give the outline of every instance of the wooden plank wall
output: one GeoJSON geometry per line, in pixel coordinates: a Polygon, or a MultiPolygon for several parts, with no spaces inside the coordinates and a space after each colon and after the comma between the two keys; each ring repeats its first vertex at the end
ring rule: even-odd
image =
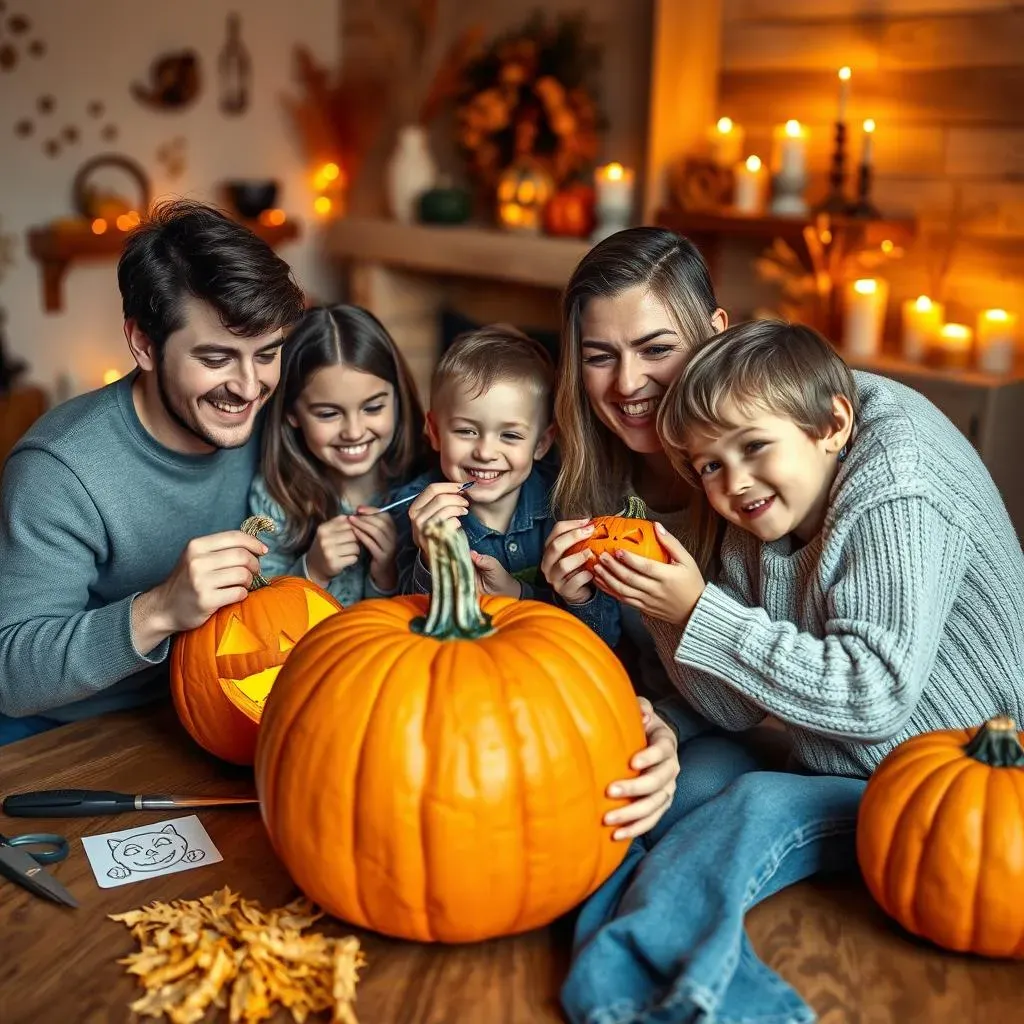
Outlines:
{"type": "Polygon", "coordinates": [[[848,118],[854,155],[859,153],[861,120],[870,116],[877,120],[875,201],[885,214],[913,213],[921,219],[920,240],[901,263],[888,265],[895,299],[929,290],[945,254],[953,211],[960,208],[959,229],[946,281],[948,316],[972,320],[977,309],[997,305],[1024,312],[1024,3],[1007,0],[724,0],[719,109],[745,127],[748,151],[768,157],[772,126],[794,117],[810,126],[809,158],[815,195],[824,191],[837,99],[836,69],[847,63],[853,70],[848,118]]]}

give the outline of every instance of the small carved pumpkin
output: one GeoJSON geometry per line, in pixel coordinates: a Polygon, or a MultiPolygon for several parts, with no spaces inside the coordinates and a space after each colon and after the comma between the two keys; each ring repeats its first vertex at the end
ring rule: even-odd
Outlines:
{"type": "Polygon", "coordinates": [[[875,769],[860,805],[857,829],[857,856],[867,887],[883,910],[910,932],[951,950],[993,957],[1024,958],[1024,904],[1018,896],[1024,889],[1024,748],[1013,721],[1001,716],[975,730],[955,729],[920,734],[897,746],[875,769]]]}
{"type": "Polygon", "coordinates": [[[668,563],[670,558],[658,538],[654,523],[646,518],[647,511],[642,499],[632,495],[627,498],[625,512],[621,515],[596,517],[591,520],[594,530],[590,537],[570,547],[565,554],[571,554],[586,550],[592,552],[595,558],[606,552],[613,555],[615,551],[622,550],[663,563],[668,563]]]}
{"type": "Polygon", "coordinates": [[[435,520],[426,527],[433,593],[364,601],[323,622],[297,645],[270,695],[259,733],[255,772],[263,819],[277,855],[305,894],[330,913],[359,926],[416,941],[467,942],[526,931],[549,923],[593,892],[621,862],[629,844],[615,841],[603,813],[622,803],[605,795],[611,781],[630,776],[629,759],[645,744],[638,704],[627,674],[611,650],[577,618],[547,603],[496,596],[479,598],[465,530],[435,520]]]}
{"type": "MultiPolygon", "coordinates": [[[[310,581],[294,577],[278,577],[269,582],[258,574],[245,600],[218,610],[202,625],[175,638],[171,658],[171,693],[178,715],[189,734],[208,752],[233,763],[251,765],[254,759],[257,733],[265,701],[287,656],[307,631],[342,608],[334,598],[310,581]]],[[[241,528],[252,535],[274,527],[267,517],[249,517],[241,528]]]]}
{"type": "Polygon", "coordinates": [[[592,232],[596,223],[594,189],[581,183],[576,183],[557,192],[544,207],[543,222],[545,232],[552,236],[587,238],[592,232]]]}

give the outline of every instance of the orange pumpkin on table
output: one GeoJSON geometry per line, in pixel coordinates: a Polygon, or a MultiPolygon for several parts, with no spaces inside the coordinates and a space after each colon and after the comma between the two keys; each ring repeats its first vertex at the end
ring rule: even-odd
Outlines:
{"type": "MultiPolygon", "coordinates": [[[[265,701],[285,660],[306,631],[342,608],[337,600],[310,581],[294,577],[278,577],[269,582],[258,574],[245,600],[218,610],[204,624],[175,638],[171,656],[171,694],[180,719],[191,736],[207,751],[227,761],[250,766],[255,757],[256,737],[265,701]]],[[[265,517],[250,517],[240,528],[251,535],[275,529],[273,522],[265,517]]]]}
{"type": "Polygon", "coordinates": [[[626,508],[622,514],[611,516],[599,516],[590,520],[595,529],[590,536],[570,547],[565,554],[573,554],[587,549],[597,557],[606,552],[613,555],[615,551],[622,550],[666,564],[671,560],[658,537],[654,523],[646,518],[647,512],[646,507],[640,498],[632,495],[626,498],[626,508]]]}
{"type": "Polygon", "coordinates": [[[611,781],[632,775],[627,762],[645,743],[639,707],[628,677],[611,650],[578,619],[550,605],[495,596],[479,597],[465,533],[448,522],[427,527],[433,594],[364,601],[313,629],[291,653],[266,704],[257,746],[256,781],[264,821],[275,850],[296,883],[310,899],[341,919],[387,934],[419,941],[466,942],[525,931],[547,924],[592,893],[620,863],[629,844],[611,840],[613,829],[601,823],[604,812],[622,803],[604,795],[611,781]]]}
{"type": "Polygon", "coordinates": [[[857,857],[867,886],[883,910],[912,933],[951,950],[997,957],[1024,958],[1024,809],[1024,748],[1011,718],[995,718],[976,730],[957,729],[925,733],[902,743],[883,760],[870,779],[859,810],[857,833],[857,857]]]}

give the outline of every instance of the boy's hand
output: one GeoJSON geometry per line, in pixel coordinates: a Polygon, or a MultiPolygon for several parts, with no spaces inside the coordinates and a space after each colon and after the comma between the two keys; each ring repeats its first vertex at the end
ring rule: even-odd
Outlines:
{"type": "Polygon", "coordinates": [[[630,804],[605,813],[603,824],[617,826],[612,839],[619,840],[630,839],[651,831],[671,805],[680,768],[675,733],[654,711],[649,701],[644,698],[639,698],[648,745],[631,759],[630,767],[641,773],[635,778],[613,782],[608,788],[608,796],[614,798],[630,797],[630,804]]]}
{"type": "Polygon", "coordinates": [[[358,539],[347,515],[339,515],[323,523],[318,527],[313,544],[306,556],[306,567],[309,578],[324,589],[334,577],[358,561],[360,552],[358,539]]]}
{"type": "Polygon", "coordinates": [[[522,595],[522,585],[501,564],[495,557],[471,551],[471,557],[475,568],[478,585],[483,593],[491,595],[503,595],[519,599],[522,595]]]}
{"type": "Polygon", "coordinates": [[[461,517],[467,514],[469,509],[469,501],[460,490],[463,485],[447,481],[429,484],[410,506],[409,515],[413,540],[426,560],[427,549],[422,530],[431,519],[453,520],[458,524],[461,517]]]}
{"type": "Polygon", "coordinates": [[[637,608],[650,617],[678,625],[685,625],[705,587],[705,582],[695,562],[683,546],[659,523],[655,523],[659,539],[672,560],[668,565],[620,550],[616,551],[615,558],[604,552],[594,565],[594,577],[599,586],[620,601],[637,608]]]}
{"type": "Polygon", "coordinates": [[[583,604],[590,600],[594,593],[592,568],[593,554],[586,550],[565,556],[567,549],[590,536],[594,529],[589,519],[557,522],[546,540],[540,571],[557,594],[569,605],[583,604]]]}
{"type": "Polygon", "coordinates": [[[384,592],[390,592],[397,588],[397,568],[396,563],[397,533],[394,521],[388,513],[377,514],[377,509],[370,506],[361,506],[356,510],[361,514],[350,517],[349,521],[359,543],[366,548],[370,556],[370,576],[377,589],[384,592]]]}

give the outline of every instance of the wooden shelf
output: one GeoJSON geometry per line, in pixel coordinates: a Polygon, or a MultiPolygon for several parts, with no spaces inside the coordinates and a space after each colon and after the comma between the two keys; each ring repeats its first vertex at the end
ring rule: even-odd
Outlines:
{"type": "Polygon", "coordinates": [[[561,289],[566,285],[577,263],[593,244],[585,239],[567,239],[502,231],[475,226],[444,226],[400,223],[387,218],[347,217],[334,222],[328,231],[327,248],[333,255],[347,259],[403,268],[428,274],[479,278],[561,289]]]}
{"type": "MultiPolygon", "coordinates": [[[[112,260],[119,258],[127,233],[111,226],[102,234],[93,233],[88,222],[83,220],[80,226],[72,224],[34,228],[28,231],[28,248],[31,256],[40,262],[42,276],[44,309],[48,312],[60,312],[63,308],[63,279],[72,263],[83,261],[112,260]]],[[[284,224],[273,226],[264,225],[256,221],[241,221],[267,243],[274,247],[298,239],[301,225],[295,220],[287,220],[284,224]]]]}

